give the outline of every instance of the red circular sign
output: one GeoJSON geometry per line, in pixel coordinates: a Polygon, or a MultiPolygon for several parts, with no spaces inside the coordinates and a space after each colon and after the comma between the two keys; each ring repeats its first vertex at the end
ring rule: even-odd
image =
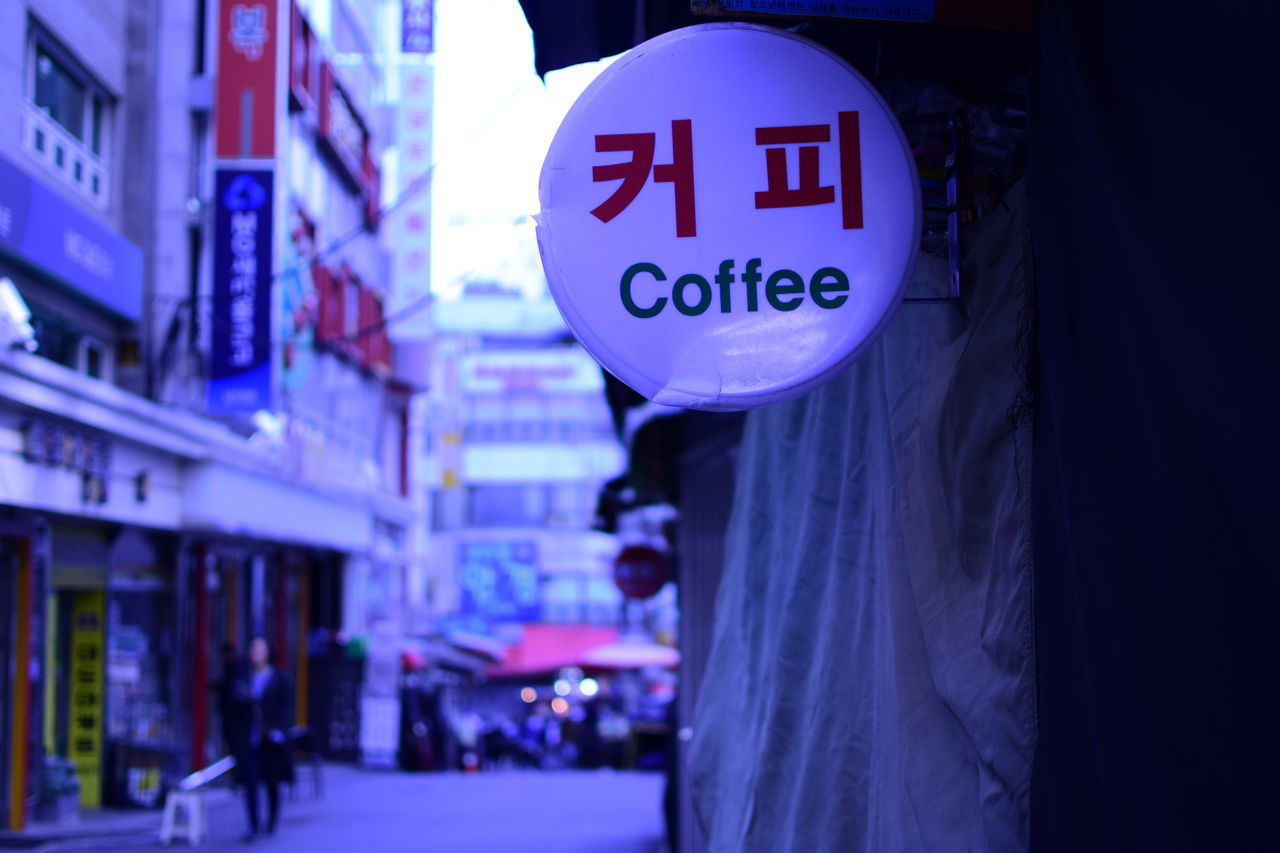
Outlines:
{"type": "Polygon", "coordinates": [[[664,554],[652,547],[644,545],[633,545],[623,548],[614,561],[614,580],[619,589],[627,598],[644,599],[649,598],[656,594],[668,580],[669,572],[667,560],[664,554]]]}

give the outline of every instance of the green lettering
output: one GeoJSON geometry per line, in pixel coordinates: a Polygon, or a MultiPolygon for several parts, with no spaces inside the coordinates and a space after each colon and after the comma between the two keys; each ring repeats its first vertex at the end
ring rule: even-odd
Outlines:
{"type": "Polygon", "coordinates": [[[719,286],[720,296],[720,313],[729,313],[731,309],[731,301],[730,286],[735,279],[733,272],[734,260],[726,260],[721,263],[718,272],[714,279],[719,286]]]}
{"type": "Polygon", "coordinates": [[[762,262],[760,258],[755,258],[748,261],[742,280],[747,289],[747,312],[754,312],[758,311],[758,297],[757,286],[761,279],[759,268],[762,262]]]}
{"type": "Polygon", "coordinates": [[[699,315],[706,311],[712,301],[712,294],[709,282],[700,275],[691,273],[682,276],[677,280],[672,292],[672,299],[678,311],[687,316],[694,316],[699,315]],[[699,291],[699,301],[695,304],[691,305],[684,301],[685,288],[691,284],[696,285],[699,291]]]}
{"type": "Polygon", "coordinates": [[[805,282],[799,274],[791,270],[785,269],[779,269],[770,275],[766,284],[766,297],[768,301],[777,311],[789,311],[794,310],[802,304],[804,298],[805,282]],[[780,297],[794,294],[798,297],[788,300],[784,300],[780,297]],[[783,280],[791,282],[785,286],[778,283],[783,280]]]}
{"type": "Polygon", "coordinates": [[[632,282],[635,276],[641,273],[648,273],[657,281],[665,281],[666,277],[662,270],[654,264],[645,262],[639,262],[630,266],[623,274],[620,284],[621,298],[625,308],[633,316],[643,319],[655,317],[663,310],[667,301],[666,297],[658,297],[649,308],[640,308],[633,299],[631,290],[632,282]]]}
{"type": "Polygon", "coordinates": [[[833,298],[828,298],[827,293],[836,293],[847,294],[849,290],[849,282],[847,276],[842,270],[832,267],[825,267],[816,271],[810,281],[809,292],[815,304],[824,309],[834,309],[843,305],[848,299],[848,295],[840,295],[833,298]]]}

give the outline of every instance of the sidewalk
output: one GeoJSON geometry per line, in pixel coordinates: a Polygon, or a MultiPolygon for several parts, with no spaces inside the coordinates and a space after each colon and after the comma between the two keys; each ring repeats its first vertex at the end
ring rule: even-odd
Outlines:
{"type": "MultiPolygon", "coordinates": [[[[662,848],[662,775],[605,771],[518,771],[478,774],[412,774],[394,771],[366,771],[343,764],[324,767],[324,795],[313,797],[309,776],[303,774],[293,796],[284,795],[280,825],[274,837],[256,840],[250,847],[263,853],[304,849],[311,853],[362,851],[439,851],[443,853],[480,853],[554,850],[558,853],[658,853],[662,848]]],[[[101,834],[88,834],[89,819],[73,834],[47,840],[39,853],[99,850],[115,853],[159,853],[158,835],[160,812],[102,813],[91,820],[101,834]]],[[[203,849],[207,851],[241,851],[245,823],[242,800],[237,791],[214,789],[207,798],[211,830],[203,849]]]]}
{"type": "MultiPolygon", "coordinates": [[[[48,853],[65,850],[96,849],[154,843],[157,847],[163,810],[105,808],[81,812],[78,824],[60,825],[34,822],[21,832],[0,831],[0,849],[33,849],[48,853]]],[[[243,794],[223,783],[209,788],[206,798],[211,838],[219,835],[211,828],[243,823],[243,794]]],[[[314,799],[310,771],[300,766],[299,781],[294,790],[282,789],[282,800],[287,808],[296,800],[314,799]]],[[[335,784],[341,789],[344,781],[360,775],[360,771],[348,765],[326,765],[322,771],[324,785],[335,784]]]]}
{"type": "Polygon", "coordinates": [[[161,812],[153,810],[134,810],[100,809],[82,812],[77,824],[63,825],[33,822],[23,831],[0,831],[0,849],[35,849],[58,842],[91,839],[135,838],[141,834],[149,833],[157,837],[161,812]]]}

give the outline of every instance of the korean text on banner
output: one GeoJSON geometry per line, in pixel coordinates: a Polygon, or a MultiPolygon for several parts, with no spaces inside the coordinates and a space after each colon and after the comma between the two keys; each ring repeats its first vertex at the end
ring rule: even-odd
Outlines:
{"type": "Polygon", "coordinates": [[[213,290],[211,325],[212,342],[207,407],[212,414],[248,414],[270,406],[273,362],[271,312],[272,298],[273,172],[268,169],[245,170],[224,168],[217,171],[213,290]]]}
{"type": "Polygon", "coordinates": [[[75,593],[71,630],[69,706],[69,752],[80,781],[81,805],[86,808],[98,808],[101,802],[103,764],[102,755],[102,737],[105,695],[104,682],[104,594],[100,591],[75,593]]]}

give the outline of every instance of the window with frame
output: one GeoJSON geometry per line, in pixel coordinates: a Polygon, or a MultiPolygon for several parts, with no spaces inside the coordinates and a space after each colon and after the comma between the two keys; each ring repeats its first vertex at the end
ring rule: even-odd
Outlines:
{"type": "Polygon", "coordinates": [[[107,174],[104,164],[108,154],[109,124],[113,104],[111,96],[75,58],[41,27],[33,21],[29,29],[29,69],[26,88],[27,116],[24,137],[30,150],[66,180],[101,205],[106,205],[107,174]]]}
{"type": "Polygon", "coordinates": [[[106,115],[107,96],[95,84],[60,51],[54,49],[38,35],[34,48],[34,75],[31,101],[77,140],[85,145],[96,155],[103,156],[103,126],[106,115]]]}

